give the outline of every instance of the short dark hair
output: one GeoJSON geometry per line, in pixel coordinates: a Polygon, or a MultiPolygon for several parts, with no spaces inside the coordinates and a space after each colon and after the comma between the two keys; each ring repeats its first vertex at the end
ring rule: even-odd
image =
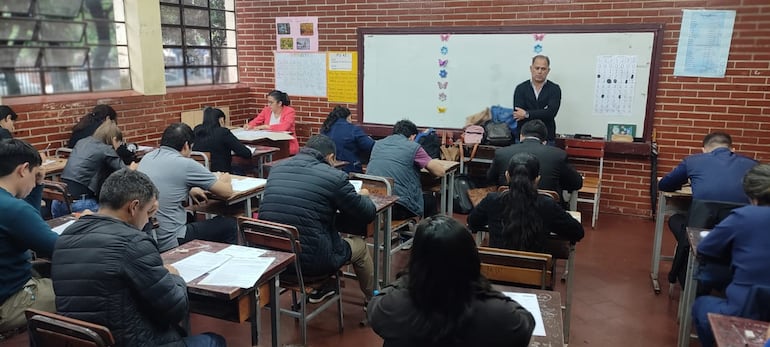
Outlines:
{"type": "Polygon", "coordinates": [[[11,107],[4,105],[0,105],[0,120],[1,120],[5,119],[10,116],[11,121],[16,121],[18,117],[18,115],[13,111],[11,107]]]}
{"type": "Polygon", "coordinates": [[[748,171],[743,180],[743,187],[744,191],[749,198],[756,199],[759,206],[766,206],[770,205],[770,164],[758,164],[748,171]]]}
{"type": "Polygon", "coordinates": [[[99,204],[108,208],[115,209],[119,209],[132,200],[139,200],[141,206],[144,206],[158,196],[158,190],[149,177],[144,173],[134,170],[124,168],[113,173],[106,179],[101,187],[99,198],[99,204]]]}
{"type": "Polygon", "coordinates": [[[732,139],[730,135],[724,132],[712,132],[704,137],[703,142],[703,147],[718,146],[723,146],[728,147],[732,146],[732,139]]]}
{"type": "Polygon", "coordinates": [[[405,119],[399,121],[394,125],[393,130],[393,134],[400,134],[408,138],[409,137],[418,134],[418,130],[416,125],[412,121],[405,119]]]}
{"type": "Polygon", "coordinates": [[[164,130],[160,143],[161,146],[165,146],[173,148],[179,151],[181,151],[186,141],[191,148],[193,146],[194,138],[193,130],[185,123],[178,122],[170,125],[164,130]]]}
{"type": "Polygon", "coordinates": [[[40,166],[42,162],[39,152],[30,144],[20,139],[4,139],[0,141],[0,177],[6,176],[12,173],[16,167],[24,163],[29,163],[29,168],[30,172],[34,167],[40,166]]]}
{"type": "Polygon", "coordinates": [[[317,134],[310,137],[306,144],[306,147],[314,149],[318,151],[325,157],[336,152],[336,146],[333,140],[329,137],[321,134],[317,134]]]}
{"type": "Polygon", "coordinates": [[[536,137],[542,141],[546,141],[548,132],[545,125],[540,119],[535,119],[525,122],[521,129],[521,134],[526,137],[536,137]]]}
{"type": "Polygon", "coordinates": [[[550,68],[550,60],[548,56],[542,55],[535,55],[532,59],[532,64],[534,64],[537,59],[545,59],[547,63],[547,64],[550,68]]]}
{"type": "Polygon", "coordinates": [[[290,106],[291,103],[287,93],[285,93],[279,90],[273,90],[266,95],[273,97],[276,101],[281,102],[282,106],[290,106]]]}

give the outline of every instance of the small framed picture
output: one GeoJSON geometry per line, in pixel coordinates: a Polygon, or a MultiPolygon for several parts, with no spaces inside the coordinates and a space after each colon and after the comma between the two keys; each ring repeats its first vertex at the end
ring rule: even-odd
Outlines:
{"type": "Polygon", "coordinates": [[[618,124],[610,123],[607,127],[607,132],[606,141],[633,142],[633,138],[636,136],[636,124],[618,124]]]}

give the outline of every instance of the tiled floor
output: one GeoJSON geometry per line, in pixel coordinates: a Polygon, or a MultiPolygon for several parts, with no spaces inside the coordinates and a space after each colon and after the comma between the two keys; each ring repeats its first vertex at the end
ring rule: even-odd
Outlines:
{"type": "MultiPolygon", "coordinates": [[[[669,300],[667,293],[668,287],[665,276],[661,275],[663,291],[659,296],[652,292],[649,276],[651,248],[654,224],[652,220],[605,214],[601,214],[595,230],[590,229],[590,220],[586,222],[586,237],[578,244],[575,277],[575,287],[570,346],[675,346],[677,331],[676,315],[677,301],[669,300]]],[[[336,312],[332,307],[309,324],[309,346],[337,346],[342,347],[381,346],[382,342],[370,328],[359,326],[365,315],[361,307],[363,296],[358,292],[356,283],[347,279],[347,286],[343,292],[345,323],[344,333],[337,333],[336,312]]],[[[250,346],[249,325],[230,323],[193,314],[192,325],[194,332],[212,331],[226,336],[229,346],[250,346]]],[[[284,317],[281,321],[281,345],[300,344],[298,328],[291,319],[284,317]]],[[[268,346],[270,342],[268,313],[265,309],[263,317],[261,346],[268,346]]],[[[27,335],[19,335],[5,342],[4,346],[27,346],[27,335]]],[[[664,250],[669,253],[673,248],[673,240],[666,231],[664,241],[664,250]]],[[[396,266],[405,264],[407,252],[400,252],[396,266]]],[[[669,263],[663,262],[660,274],[667,274],[669,263]]],[[[557,289],[563,292],[565,288],[561,284],[557,289]]],[[[694,341],[693,346],[700,345],[694,341]]]]}

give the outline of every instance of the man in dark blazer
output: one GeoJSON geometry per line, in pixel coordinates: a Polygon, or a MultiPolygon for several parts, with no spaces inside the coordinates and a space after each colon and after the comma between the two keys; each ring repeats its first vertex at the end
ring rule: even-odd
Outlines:
{"type": "Polygon", "coordinates": [[[536,55],[532,60],[532,64],[530,67],[531,79],[523,82],[516,86],[513,97],[514,117],[518,123],[517,129],[521,129],[527,122],[537,119],[542,121],[545,125],[547,129],[547,136],[541,139],[552,145],[555,143],[555,136],[556,132],[555,119],[560,107],[561,97],[561,90],[558,84],[546,79],[550,69],[550,61],[548,57],[543,55],[536,55]]]}
{"type": "Polygon", "coordinates": [[[493,162],[487,174],[487,178],[490,183],[501,185],[507,185],[505,175],[511,157],[517,153],[530,153],[537,157],[540,163],[540,174],[539,189],[552,190],[560,194],[562,190],[573,191],[582,188],[582,176],[568,163],[566,151],[556,147],[545,145],[545,139],[547,132],[546,127],[542,121],[534,120],[526,123],[521,130],[520,143],[497,149],[493,162]]]}

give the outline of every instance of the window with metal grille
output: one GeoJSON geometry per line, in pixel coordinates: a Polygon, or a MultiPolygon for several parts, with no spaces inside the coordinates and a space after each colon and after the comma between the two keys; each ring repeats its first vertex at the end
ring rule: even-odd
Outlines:
{"type": "Polygon", "coordinates": [[[234,0],[160,0],[161,20],[166,86],[238,83],[234,0]]]}
{"type": "Polygon", "coordinates": [[[0,2],[0,96],[16,96],[131,89],[123,0],[13,0],[0,2]]]}

